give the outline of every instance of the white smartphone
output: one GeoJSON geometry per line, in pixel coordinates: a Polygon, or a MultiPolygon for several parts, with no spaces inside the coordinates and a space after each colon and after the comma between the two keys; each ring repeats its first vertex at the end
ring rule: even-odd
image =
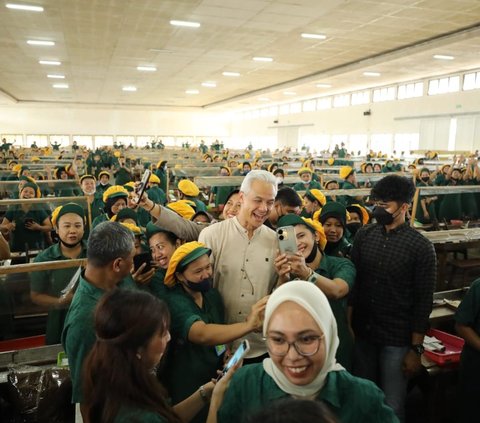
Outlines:
{"type": "Polygon", "coordinates": [[[244,339],[242,342],[235,352],[234,354],[229,360],[223,369],[221,374],[217,379],[217,380],[221,378],[223,375],[227,373],[229,369],[242,360],[249,351],[250,350],[250,346],[248,340],[244,339]]]}
{"type": "Polygon", "coordinates": [[[295,254],[298,250],[297,246],[296,239],[295,231],[293,226],[285,226],[277,228],[277,236],[279,243],[279,249],[282,254],[295,254]]]}
{"type": "Polygon", "coordinates": [[[143,175],[140,183],[136,186],[135,191],[138,197],[137,196],[136,203],[138,204],[144,193],[148,184],[149,179],[151,175],[151,171],[148,169],[146,169],[143,175]]]}

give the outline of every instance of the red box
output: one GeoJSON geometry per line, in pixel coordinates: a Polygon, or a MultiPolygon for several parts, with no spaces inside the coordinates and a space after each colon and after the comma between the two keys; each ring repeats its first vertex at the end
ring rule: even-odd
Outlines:
{"type": "Polygon", "coordinates": [[[45,346],[45,335],[38,335],[40,336],[35,336],[23,338],[18,338],[4,341],[0,341],[0,352],[4,352],[20,350],[33,348],[43,346],[45,346]]]}
{"type": "Polygon", "coordinates": [[[427,331],[427,336],[433,336],[440,340],[446,348],[444,352],[441,353],[433,352],[425,350],[424,355],[439,366],[443,366],[451,364],[459,363],[461,354],[465,341],[461,338],[445,332],[435,329],[431,329],[427,331]]]}

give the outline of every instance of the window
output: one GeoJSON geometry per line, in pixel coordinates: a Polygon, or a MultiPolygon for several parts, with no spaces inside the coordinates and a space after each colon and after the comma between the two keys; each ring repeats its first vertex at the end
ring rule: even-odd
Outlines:
{"type": "Polygon", "coordinates": [[[465,74],[463,84],[463,90],[467,91],[468,90],[479,89],[480,87],[480,72],[475,72],[477,73],[473,73],[465,74]]]}
{"type": "Polygon", "coordinates": [[[279,114],[282,115],[286,115],[290,113],[290,105],[288,104],[282,104],[284,105],[280,105],[279,110],[279,114]]]}
{"type": "Polygon", "coordinates": [[[419,150],[419,133],[399,133],[394,135],[394,149],[397,153],[398,156],[401,152],[405,152],[406,156],[410,151],[419,150]]]}
{"type": "Polygon", "coordinates": [[[161,140],[164,145],[170,147],[175,146],[175,137],[171,136],[158,136],[157,138],[157,142],[159,142],[161,140]]]}
{"type": "Polygon", "coordinates": [[[460,87],[460,76],[453,76],[451,77],[447,77],[438,79],[434,79],[429,81],[428,94],[430,95],[445,94],[443,93],[455,92],[459,91],[460,87]]]}
{"type": "Polygon", "coordinates": [[[271,106],[271,108],[270,106],[268,110],[269,112],[269,116],[275,117],[276,115],[277,117],[278,111],[278,106],[271,106]]]}
{"type": "Polygon", "coordinates": [[[77,142],[78,146],[86,147],[88,149],[94,150],[93,143],[93,138],[92,136],[84,135],[73,135],[72,140],[77,142]]]}
{"type": "Polygon", "coordinates": [[[375,152],[381,152],[384,154],[390,155],[392,152],[392,134],[372,134],[371,137],[370,148],[375,152]]]}
{"type": "Polygon", "coordinates": [[[120,144],[126,147],[130,145],[135,146],[135,137],[133,136],[116,136],[116,140],[117,144],[120,144]]]}
{"type": "Polygon", "coordinates": [[[23,146],[23,135],[21,134],[2,134],[1,137],[1,139],[6,139],[7,143],[10,143],[14,145],[15,146],[19,146],[17,147],[23,146]]]}
{"type": "Polygon", "coordinates": [[[48,145],[48,136],[46,135],[27,135],[26,139],[27,143],[28,148],[29,147],[35,142],[38,148],[43,147],[47,147],[48,145]]]}
{"type": "Polygon", "coordinates": [[[303,102],[303,111],[306,112],[311,112],[316,110],[316,100],[309,100],[303,102]]]}
{"type": "Polygon", "coordinates": [[[258,119],[260,116],[260,112],[257,108],[256,110],[253,110],[252,113],[252,119],[258,119]]]}
{"type": "Polygon", "coordinates": [[[330,136],[325,134],[323,134],[318,137],[312,145],[317,148],[318,148],[319,151],[328,151],[330,147],[330,136]]]}
{"type": "Polygon", "coordinates": [[[395,87],[384,87],[386,88],[381,88],[373,90],[373,102],[377,102],[390,101],[395,100],[395,97],[396,91],[395,87]]]}
{"type": "Polygon", "coordinates": [[[331,139],[330,148],[332,150],[334,149],[337,144],[340,147],[342,143],[346,145],[348,140],[348,135],[344,134],[341,134],[337,135],[332,135],[331,139]]]}
{"type": "Polygon", "coordinates": [[[269,115],[269,110],[268,108],[264,108],[260,110],[260,115],[263,119],[263,117],[268,117],[269,115]]]}
{"type": "Polygon", "coordinates": [[[349,136],[349,151],[353,151],[356,155],[360,150],[361,154],[365,154],[367,150],[367,144],[368,138],[366,134],[353,134],[349,136]]]}
{"type": "MultiPolygon", "coordinates": [[[[152,136],[137,136],[136,139],[136,147],[141,148],[146,146],[148,142],[149,146],[150,145],[152,140],[156,138],[152,136]]],[[[180,144],[181,146],[181,143],[180,144]]]]}
{"type": "Polygon", "coordinates": [[[355,92],[352,94],[351,103],[353,105],[357,105],[368,104],[370,101],[370,91],[365,91],[355,92]]]}
{"type": "Polygon", "coordinates": [[[319,98],[317,101],[317,110],[321,110],[330,109],[332,106],[332,97],[327,97],[323,98],[319,98]]]}
{"type": "Polygon", "coordinates": [[[340,107],[345,107],[350,105],[350,94],[345,94],[341,95],[338,95],[334,96],[333,103],[333,107],[339,108],[340,107]]]}
{"type": "Polygon", "coordinates": [[[98,148],[104,146],[113,146],[113,136],[94,136],[94,144],[95,148],[98,148]]]}
{"type": "Polygon", "coordinates": [[[248,111],[244,113],[244,119],[247,120],[248,120],[252,119],[252,112],[250,111],[248,111]]]}
{"type": "Polygon", "coordinates": [[[400,85],[398,88],[398,99],[405,99],[417,97],[422,97],[423,95],[423,91],[424,83],[422,82],[418,82],[416,83],[412,83],[400,85]]]}
{"type": "Polygon", "coordinates": [[[296,103],[294,103],[290,104],[290,113],[292,114],[296,113],[300,113],[302,110],[302,104],[298,102],[296,103]]]}

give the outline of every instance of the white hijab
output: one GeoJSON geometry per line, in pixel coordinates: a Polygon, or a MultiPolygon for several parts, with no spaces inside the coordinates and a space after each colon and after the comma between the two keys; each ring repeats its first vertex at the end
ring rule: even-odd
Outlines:
{"type": "Polygon", "coordinates": [[[323,367],[317,376],[310,384],[301,386],[291,383],[283,373],[274,363],[269,357],[263,361],[263,367],[267,374],[271,376],[279,388],[290,395],[302,397],[310,397],[315,395],[321,390],[325,383],[326,378],[329,372],[344,370],[342,366],[337,363],[335,357],[339,342],[337,331],[337,326],[335,318],[326,297],[320,289],[310,282],[296,280],[284,284],[274,291],[267,302],[263,327],[263,336],[267,336],[267,331],[270,318],[279,305],[287,301],[291,301],[296,303],[305,309],[317,323],[324,334],[325,350],[326,350],[325,361],[323,367]]]}

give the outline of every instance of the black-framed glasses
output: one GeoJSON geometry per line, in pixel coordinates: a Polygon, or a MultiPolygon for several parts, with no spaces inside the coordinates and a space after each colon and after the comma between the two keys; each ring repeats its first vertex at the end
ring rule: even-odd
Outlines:
{"type": "Polygon", "coordinates": [[[283,357],[287,355],[292,344],[299,355],[308,357],[317,353],[320,347],[321,342],[325,335],[306,335],[302,336],[295,341],[289,342],[280,336],[272,335],[263,338],[267,345],[268,351],[275,356],[283,357]]]}

